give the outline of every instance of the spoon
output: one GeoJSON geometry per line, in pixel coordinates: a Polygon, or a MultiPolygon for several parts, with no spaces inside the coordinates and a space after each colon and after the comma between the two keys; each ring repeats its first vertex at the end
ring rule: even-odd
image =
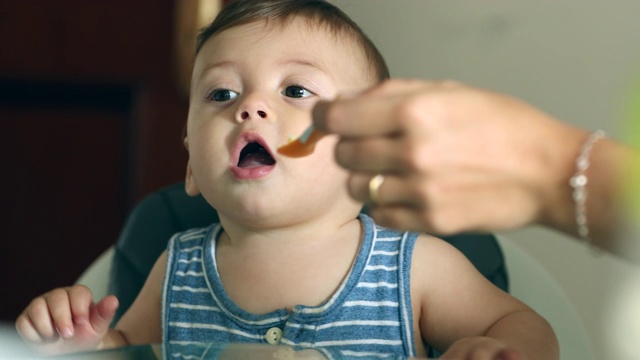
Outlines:
{"type": "Polygon", "coordinates": [[[318,140],[319,140],[326,134],[320,131],[315,129],[313,125],[310,125],[304,132],[300,137],[282,146],[277,149],[278,153],[282,154],[289,157],[303,157],[311,154],[313,151],[318,140]]]}

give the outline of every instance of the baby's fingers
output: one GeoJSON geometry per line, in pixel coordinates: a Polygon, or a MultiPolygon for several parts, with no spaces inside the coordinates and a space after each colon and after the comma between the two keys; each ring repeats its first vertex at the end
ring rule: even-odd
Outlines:
{"type": "Polygon", "coordinates": [[[524,360],[525,358],[523,354],[519,351],[515,349],[509,348],[508,348],[499,352],[497,358],[499,360],[524,360]]]}
{"type": "MultiPolygon", "coordinates": [[[[33,321],[31,319],[29,314],[26,309],[21,315],[17,318],[15,326],[17,331],[24,340],[28,342],[35,343],[42,342],[46,340],[46,336],[40,332],[33,321]]],[[[49,331],[45,331],[51,336],[54,332],[53,328],[49,317],[49,331]]]]}
{"type": "Polygon", "coordinates": [[[32,342],[52,341],[58,338],[58,333],[52,318],[47,301],[44,297],[39,297],[34,299],[18,318],[16,321],[16,328],[22,337],[26,340],[32,342]]]}
{"type": "Polygon", "coordinates": [[[93,296],[90,289],[88,287],[81,285],[76,285],[68,289],[69,305],[73,323],[78,324],[86,324],[89,320],[90,314],[90,310],[93,304],[93,296]]]}
{"type": "Polygon", "coordinates": [[[109,328],[110,324],[114,317],[117,309],[119,305],[118,299],[113,295],[107,296],[94,306],[91,309],[90,313],[90,317],[91,325],[95,332],[99,334],[105,333],[109,328]]]}
{"type": "Polygon", "coordinates": [[[470,360],[523,360],[518,351],[509,349],[506,344],[500,341],[491,338],[478,336],[478,337],[463,338],[457,341],[442,355],[441,359],[470,360]]]}

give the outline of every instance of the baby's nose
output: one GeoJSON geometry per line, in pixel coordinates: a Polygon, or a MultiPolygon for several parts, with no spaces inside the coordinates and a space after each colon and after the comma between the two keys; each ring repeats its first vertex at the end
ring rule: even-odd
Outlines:
{"type": "Polygon", "coordinates": [[[267,118],[267,112],[263,110],[249,111],[245,110],[241,112],[240,113],[240,119],[244,121],[244,120],[248,120],[252,118],[256,118],[265,119],[267,118]]]}
{"type": "MultiPolygon", "coordinates": [[[[262,119],[267,118],[267,114],[266,112],[261,110],[257,110],[256,113],[257,116],[262,119]]],[[[242,111],[241,114],[241,118],[242,120],[246,120],[250,118],[251,115],[250,115],[249,111],[242,111]]]]}

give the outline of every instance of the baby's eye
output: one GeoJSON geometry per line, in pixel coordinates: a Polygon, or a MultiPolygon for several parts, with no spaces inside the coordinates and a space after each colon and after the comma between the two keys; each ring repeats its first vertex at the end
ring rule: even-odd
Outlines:
{"type": "Polygon", "coordinates": [[[284,93],[285,96],[295,98],[301,98],[308,97],[313,95],[310,91],[300,86],[294,85],[285,88],[284,93]]]}
{"type": "Polygon", "coordinates": [[[218,102],[222,102],[227,101],[234,99],[239,95],[235,92],[227,89],[219,89],[213,91],[208,95],[208,99],[218,102]]]}

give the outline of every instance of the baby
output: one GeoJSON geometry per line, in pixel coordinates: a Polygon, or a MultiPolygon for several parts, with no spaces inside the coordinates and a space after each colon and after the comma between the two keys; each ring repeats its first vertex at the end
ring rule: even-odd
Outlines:
{"type": "Polygon", "coordinates": [[[232,1],[199,36],[193,74],[185,143],[189,156],[186,172],[186,192],[191,195],[201,194],[218,211],[221,223],[176,234],[154,266],[140,294],[114,328],[108,327],[118,305],[116,297],[108,296],[94,304],[90,291],[84,285],[57,289],[35,299],[15,322],[18,330],[27,342],[45,354],[159,342],[178,344],[198,341],[228,343],[263,343],[325,348],[338,355],[359,356],[381,353],[411,357],[427,355],[427,344],[455,359],[558,359],[558,343],[548,323],[524,304],[493,286],[452,245],[431,236],[382,228],[360,212],[363,204],[353,201],[346,188],[348,174],[334,162],[333,151],[338,138],[329,135],[320,140],[311,156],[286,158],[275,151],[292,135],[301,134],[311,122],[311,112],[315,102],[365,90],[389,77],[386,65],[373,44],[347,16],[328,2],[317,0],[232,1]]]}

